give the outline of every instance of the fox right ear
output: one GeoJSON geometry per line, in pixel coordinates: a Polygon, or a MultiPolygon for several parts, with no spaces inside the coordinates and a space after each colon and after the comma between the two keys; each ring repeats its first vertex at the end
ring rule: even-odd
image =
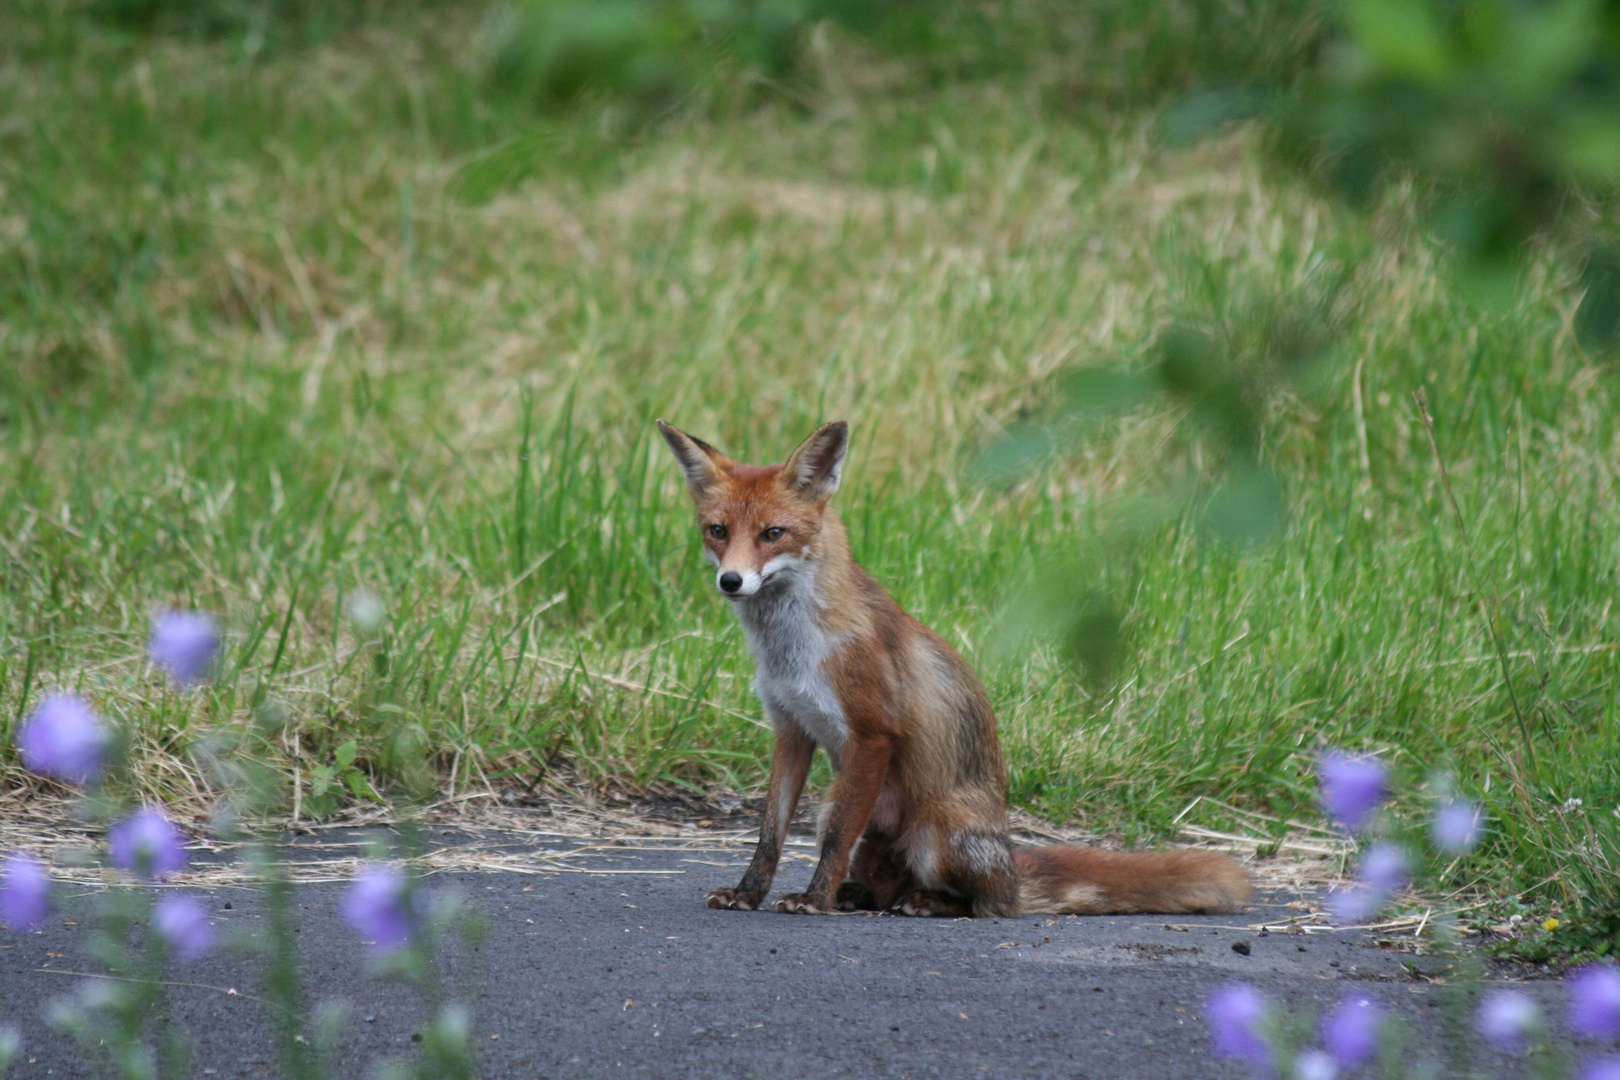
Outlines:
{"type": "Polygon", "coordinates": [[[721,479],[730,460],[710,445],[687,434],[660,419],[655,422],[683,472],[689,491],[695,499],[701,499],[721,479]]]}

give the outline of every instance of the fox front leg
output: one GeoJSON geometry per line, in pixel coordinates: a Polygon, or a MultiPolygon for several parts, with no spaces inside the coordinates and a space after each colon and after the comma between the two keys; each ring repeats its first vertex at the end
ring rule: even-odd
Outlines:
{"type": "Polygon", "coordinates": [[[776,733],[769,784],[758,843],[748,868],[736,889],[713,889],[707,896],[707,906],[718,909],[756,910],[768,893],[779,861],[782,842],[786,835],[813,758],[815,743],[794,724],[779,721],[776,725],[776,733]]]}
{"type": "Polygon", "coordinates": [[[820,859],[806,892],[784,895],[774,906],[779,913],[820,914],[836,910],[836,892],[848,874],[852,849],[868,825],[894,749],[892,740],[884,737],[852,738],[844,746],[842,767],[834,781],[831,797],[832,808],[822,837],[820,859]]]}

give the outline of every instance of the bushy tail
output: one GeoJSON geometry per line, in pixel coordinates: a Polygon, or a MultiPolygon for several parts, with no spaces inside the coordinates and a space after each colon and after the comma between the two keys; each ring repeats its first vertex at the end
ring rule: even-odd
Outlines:
{"type": "Polygon", "coordinates": [[[1237,911],[1254,891],[1243,868],[1229,856],[1208,852],[1185,850],[1161,852],[1116,852],[1062,845],[1016,848],[1014,855],[1019,887],[1020,913],[1087,914],[1193,914],[1237,911]]]}

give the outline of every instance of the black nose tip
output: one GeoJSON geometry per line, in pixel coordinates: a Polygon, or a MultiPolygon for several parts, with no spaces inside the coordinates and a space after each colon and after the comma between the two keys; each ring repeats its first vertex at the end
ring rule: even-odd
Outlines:
{"type": "Polygon", "coordinates": [[[734,593],[741,587],[743,579],[740,574],[733,572],[726,572],[719,577],[719,585],[722,590],[728,593],[734,593]]]}

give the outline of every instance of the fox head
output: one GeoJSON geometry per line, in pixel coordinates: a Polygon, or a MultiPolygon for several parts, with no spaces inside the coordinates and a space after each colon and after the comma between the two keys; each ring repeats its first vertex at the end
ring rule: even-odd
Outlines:
{"type": "Polygon", "coordinates": [[[811,569],[821,549],[818,542],[827,513],[828,502],[837,489],[848,441],[848,425],[843,421],[829,422],[810,435],[782,465],[753,466],[736,463],[711,446],[659,420],[658,427],[678,462],[695,503],[707,559],[717,567],[716,587],[728,597],[739,601],[756,595],[772,581],[783,581],[811,569]]]}

